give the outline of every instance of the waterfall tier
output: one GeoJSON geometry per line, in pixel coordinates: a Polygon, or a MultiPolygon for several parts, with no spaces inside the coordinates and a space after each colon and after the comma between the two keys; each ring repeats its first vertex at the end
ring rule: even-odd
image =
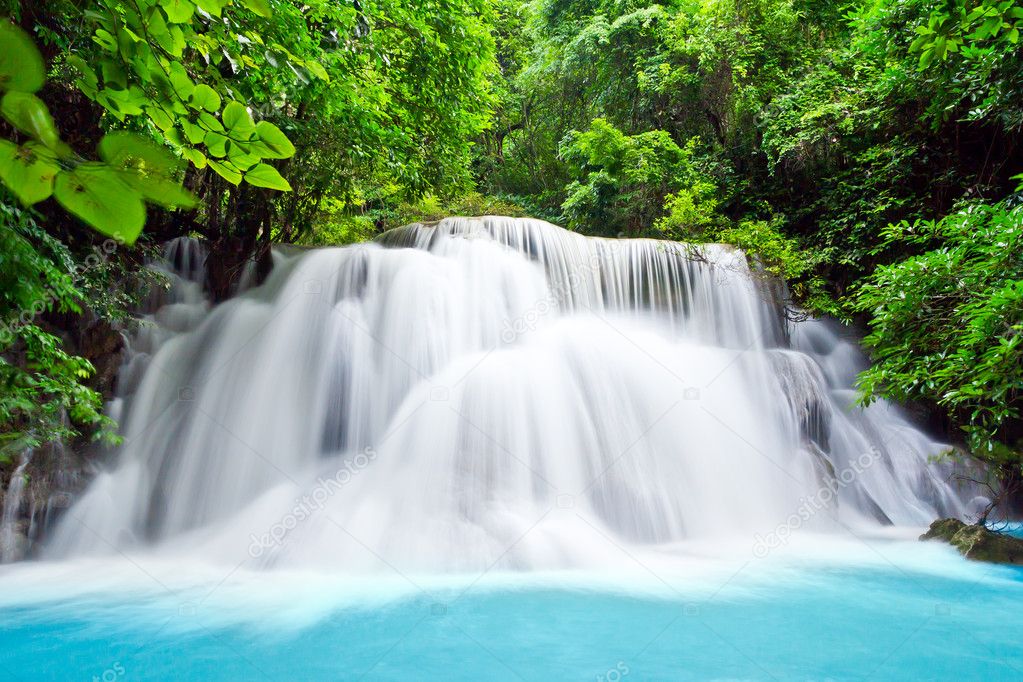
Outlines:
{"type": "Polygon", "coordinates": [[[963,515],[961,497],[949,480],[950,465],[930,461],[945,448],[916,430],[893,405],[857,406],[852,381],[863,360],[854,345],[824,321],[784,322],[768,285],[750,273],[742,253],[724,246],[690,247],[665,241],[588,239],[539,220],[453,219],[391,231],[374,244],[278,255],[269,281],[211,309],[201,294],[198,245],[183,239],[171,245],[164,265],[172,281],[170,296],[153,316],[153,326],[133,341],[133,353],[121,375],[124,445],[66,517],[48,545],[52,557],[107,551],[130,546],[188,547],[206,557],[262,565],[319,565],[359,571],[390,567],[432,571],[599,566],[618,547],[647,549],[728,537],[755,543],[795,525],[823,532],[896,525],[924,525],[939,515],[963,515]]]}

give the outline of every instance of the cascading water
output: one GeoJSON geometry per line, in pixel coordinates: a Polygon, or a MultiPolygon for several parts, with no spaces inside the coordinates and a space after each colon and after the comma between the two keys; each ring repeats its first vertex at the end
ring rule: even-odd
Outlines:
{"type": "Polygon", "coordinates": [[[21,557],[24,552],[19,545],[20,536],[16,527],[19,522],[19,512],[22,505],[25,482],[25,472],[31,460],[31,451],[26,451],[22,456],[19,464],[12,473],[8,487],[3,496],[2,513],[0,517],[0,563],[8,562],[21,557]]]}
{"type": "Polygon", "coordinates": [[[168,253],[173,286],[151,329],[136,339],[121,381],[124,444],[113,463],[67,513],[46,550],[51,558],[143,545],[201,552],[204,557],[267,566],[324,566],[355,571],[389,568],[447,572],[494,567],[521,569],[588,567],[608,561],[609,542],[638,551],[727,538],[751,539],[800,518],[798,525],[821,531],[924,524],[940,516],[966,513],[948,465],[929,461],[944,448],[913,428],[897,409],[882,402],[860,410],[851,383],[863,363],[855,347],[821,320],[786,324],[740,253],[722,246],[691,247],[658,241],[588,239],[534,219],[448,219],[434,226],[415,225],[385,234],[379,243],[282,255],[267,283],[212,309],[201,295],[198,245],[177,241],[168,253]]]}

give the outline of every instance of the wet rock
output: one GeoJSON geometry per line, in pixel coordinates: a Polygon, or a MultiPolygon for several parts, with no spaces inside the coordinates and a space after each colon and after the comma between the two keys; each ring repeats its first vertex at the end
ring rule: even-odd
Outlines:
{"type": "Polygon", "coordinates": [[[920,537],[921,541],[936,539],[947,542],[956,548],[968,559],[997,563],[1023,565],[1023,539],[995,532],[982,525],[969,525],[957,519],[947,518],[933,522],[927,532],[920,537]]]}
{"type": "Polygon", "coordinates": [[[16,561],[35,555],[41,542],[95,473],[89,457],[57,441],[41,447],[32,453],[30,461],[12,471],[0,471],[0,563],[16,561]]]}
{"type": "Polygon", "coordinates": [[[91,382],[95,389],[106,397],[112,395],[118,371],[122,362],[122,352],[124,348],[124,340],[120,332],[105,320],[97,319],[82,329],[78,343],[79,353],[93,364],[96,369],[96,373],[91,382]]]}

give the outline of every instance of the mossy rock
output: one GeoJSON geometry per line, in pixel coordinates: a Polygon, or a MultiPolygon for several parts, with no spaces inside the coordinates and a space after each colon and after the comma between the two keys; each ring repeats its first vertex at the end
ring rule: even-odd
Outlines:
{"type": "Polygon", "coordinates": [[[1023,565],[1023,539],[994,532],[982,525],[969,525],[957,519],[947,518],[933,522],[927,532],[920,537],[921,540],[941,539],[947,542],[956,548],[968,559],[987,562],[1023,565]]]}

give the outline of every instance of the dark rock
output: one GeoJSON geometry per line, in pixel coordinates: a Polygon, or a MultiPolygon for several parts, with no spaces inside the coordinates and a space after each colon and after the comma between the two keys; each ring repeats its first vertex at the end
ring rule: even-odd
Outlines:
{"type": "Polygon", "coordinates": [[[1023,565],[1023,539],[995,532],[982,525],[969,525],[957,519],[947,518],[933,522],[927,532],[920,537],[921,540],[939,539],[949,543],[957,549],[968,559],[979,561],[1023,565]]]}
{"type": "Polygon", "coordinates": [[[118,371],[122,363],[122,352],[124,348],[124,340],[120,332],[105,320],[97,319],[82,329],[77,340],[79,354],[89,360],[97,370],[90,384],[106,398],[112,395],[118,371]]]}

